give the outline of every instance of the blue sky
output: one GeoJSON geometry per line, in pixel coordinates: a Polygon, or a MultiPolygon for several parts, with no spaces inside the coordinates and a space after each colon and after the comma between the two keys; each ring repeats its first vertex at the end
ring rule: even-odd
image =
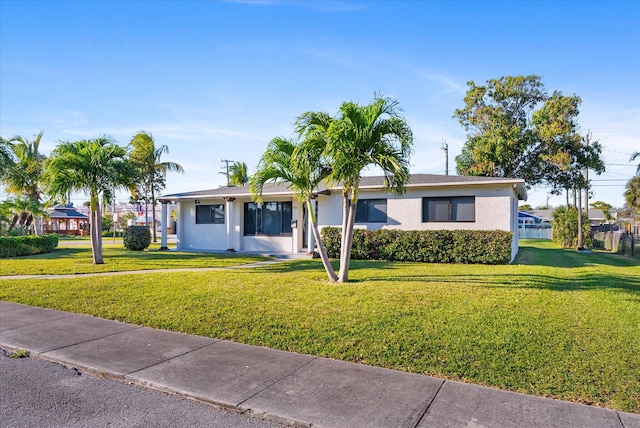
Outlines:
{"type": "MultiPolygon", "coordinates": [[[[450,171],[455,172],[454,157],[460,153],[467,133],[451,115],[462,106],[468,80],[479,83],[506,75],[540,75],[548,89],[581,96],[580,127],[602,143],[608,172],[594,180],[595,199],[622,206],[624,183],[636,170],[628,160],[632,151],[640,150],[640,1],[574,2],[336,1],[26,1],[0,0],[0,135],[7,138],[18,134],[29,138],[44,129],[43,152],[48,153],[58,141],[92,138],[109,133],[124,146],[139,129],[151,131],[158,144],[166,144],[171,151],[162,158],[182,164],[187,174],[169,174],[165,193],[215,188],[224,183],[221,158],[246,162],[252,172],[269,141],[275,136],[293,137],[292,124],[304,111],[323,111],[334,114],[342,101],[369,102],[375,91],[398,100],[414,133],[415,153],[411,160],[413,173],[444,173],[443,140],[449,144],[450,171]]],[[[546,203],[546,188],[533,188],[529,193],[532,206],[546,203]]],[[[564,197],[550,197],[551,205],[562,204],[564,197]]],[[[79,194],[74,202],[80,203],[87,198],[79,194]]]]}

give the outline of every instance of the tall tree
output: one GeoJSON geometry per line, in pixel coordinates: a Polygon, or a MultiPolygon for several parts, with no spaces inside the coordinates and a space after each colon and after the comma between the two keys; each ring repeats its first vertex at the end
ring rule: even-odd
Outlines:
{"type": "Polygon", "coordinates": [[[230,177],[229,179],[230,185],[241,186],[245,185],[249,183],[250,179],[248,172],[248,165],[244,162],[235,162],[229,167],[230,177]]]}
{"type": "Polygon", "coordinates": [[[62,142],[54,149],[45,165],[44,178],[45,190],[53,197],[65,197],[69,192],[78,191],[84,191],[89,194],[90,202],[90,230],[93,259],[93,264],[103,264],[102,243],[102,225],[101,200],[111,200],[114,191],[119,188],[130,186],[134,180],[133,169],[127,158],[127,149],[116,144],[115,140],[109,136],[103,136],[92,140],[83,140],[75,142],[62,142]]]}
{"type": "MultiPolygon", "coordinates": [[[[145,204],[150,200],[152,204],[153,242],[157,242],[155,209],[157,204],[156,198],[156,194],[165,188],[166,178],[167,172],[173,172],[184,173],[182,166],[174,162],[162,162],[161,158],[164,153],[169,153],[169,148],[165,145],[156,147],[155,141],[151,133],[143,130],[133,136],[129,145],[131,151],[130,158],[139,176],[137,188],[141,189],[144,195],[145,204]]],[[[145,208],[145,222],[147,221],[146,210],[145,208]]],[[[135,193],[134,189],[131,193],[135,193]]]]}
{"type": "Polygon", "coordinates": [[[629,180],[626,185],[624,194],[625,200],[627,204],[635,213],[640,214],[640,175],[636,175],[629,180]]]}
{"type": "Polygon", "coordinates": [[[329,171],[328,167],[322,158],[323,146],[314,145],[312,141],[304,141],[300,143],[279,137],[273,139],[269,144],[258,165],[256,172],[250,179],[251,190],[258,202],[262,202],[262,196],[264,185],[270,182],[282,182],[286,183],[300,202],[306,204],[312,228],[312,232],[317,243],[320,256],[330,281],[335,282],[337,277],[328,257],[320,236],[314,210],[312,206],[312,196],[318,185],[327,175],[329,171]]]}
{"type": "Polygon", "coordinates": [[[4,138],[0,137],[0,182],[4,182],[4,177],[8,172],[14,165],[14,161],[13,154],[12,145],[10,141],[4,138]]]}
{"type": "MultiPolygon", "coordinates": [[[[46,156],[40,153],[40,146],[43,134],[43,130],[37,134],[35,139],[31,141],[20,136],[14,137],[9,141],[14,161],[10,163],[3,177],[7,192],[14,195],[19,199],[30,199],[34,206],[41,204],[41,183],[43,166],[46,156]]],[[[42,217],[39,213],[43,210],[35,210],[30,216],[29,214],[29,225],[34,219],[33,213],[35,216],[35,233],[40,235],[42,227],[42,217]]],[[[5,148],[8,146],[4,143],[5,148]]]]}
{"type": "Polygon", "coordinates": [[[376,94],[370,104],[363,106],[353,102],[343,102],[335,119],[323,113],[304,113],[297,121],[296,128],[301,135],[306,135],[309,141],[323,141],[325,145],[323,155],[329,160],[331,171],[327,178],[328,184],[342,186],[343,210],[340,269],[337,282],[348,282],[348,277],[359,188],[362,171],[369,166],[376,166],[384,172],[384,186],[397,194],[402,194],[409,179],[409,159],[412,152],[413,135],[409,126],[403,117],[397,101],[376,94]]]}
{"type": "MultiPolygon", "coordinates": [[[[629,160],[630,162],[635,161],[636,158],[640,158],[640,151],[636,151],[632,153],[629,160]]],[[[636,175],[640,175],[640,164],[638,164],[636,171],[636,175]]]]}
{"type": "Polygon", "coordinates": [[[487,81],[486,85],[478,86],[472,81],[468,82],[469,88],[464,99],[465,107],[456,110],[454,115],[467,131],[471,131],[460,155],[456,157],[457,171],[462,175],[473,175],[524,178],[529,186],[547,184],[552,186],[554,193],[558,193],[561,189],[578,187],[584,188],[586,184],[581,177],[583,168],[591,168],[598,174],[604,171],[604,163],[600,160],[601,146],[595,141],[584,145],[577,129],[578,107],[581,101],[577,96],[564,96],[558,91],[549,96],[539,75],[524,76],[509,76],[487,81]]]}
{"type": "Polygon", "coordinates": [[[26,197],[38,202],[41,200],[41,191],[40,187],[43,164],[46,158],[39,150],[43,133],[43,131],[37,134],[35,139],[31,141],[20,136],[13,137],[10,141],[11,143],[10,147],[12,151],[15,162],[8,170],[4,176],[7,192],[15,195],[18,197],[26,197]]]}

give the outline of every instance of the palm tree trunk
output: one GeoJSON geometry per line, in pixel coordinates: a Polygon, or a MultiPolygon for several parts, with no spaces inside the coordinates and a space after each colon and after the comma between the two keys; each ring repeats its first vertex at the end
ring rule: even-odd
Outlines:
{"type": "Polygon", "coordinates": [[[341,249],[341,263],[338,278],[338,282],[344,283],[349,281],[348,277],[350,262],[353,239],[353,231],[355,219],[357,203],[350,201],[348,216],[347,227],[345,235],[345,241],[341,249]]]}
{"type": "Polygon", "coordinates": [[[311,222],[312,230],[315,239],[318,246],[318,250],[324,267],[330,281],[335,282],[337,281],[337,277],[334,269],[331,264],[321,238],[317,225],[315,214],[312,207],[311,199],[307,199],[306,203],[309,216],[311,222]]]}
{"type": "Polygon", "coordinates": [[[156,225],[156,205],[155,194],[153,186],[151,188],[152,211],[152,226],[153,232],[152,230],[153,242],[155,243],[157,242],[156,225]]]}
{"type": "Polygon", "coordinates": [[[102,226],[99,200],[98,195],[92,194],[90,198],[91,218],[91,227],[90,229],[93,259],[93,264],[103,264],[102,249],[101,230],[102,226]]]}
{"type": "Polygon", "coordinates": [[[7,231],[7,235],[10,235],[10,233],[15,227],[19,219],[19,215],[17,214],[15,214],[7,231]]]}
{"type": "Polygon", "coordinates": [[[350,202],[349,194],[347,190],[343,190],[343,210],[342,221],[341,238],[340,269],[340,273],[342,270],[341,268],[344,263],[344,254],[342,250],[345,246],[346,238],[346,233],[348,225],[348,217],[350,202]]]}

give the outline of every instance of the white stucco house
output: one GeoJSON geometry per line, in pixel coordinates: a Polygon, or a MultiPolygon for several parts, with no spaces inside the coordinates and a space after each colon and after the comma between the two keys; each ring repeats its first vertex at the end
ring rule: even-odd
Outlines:
{"type": "MultiPolygon", "coordinates": [[[[383,176],[361,178],[355,227],[373,230],[384,228],[407,230],[440,230],[444,229],[497,230],[513,232],[512,261],[518,250],[518,201],[527,199],[524,180],[517,179],[416,174],[411,176],[404,195],[396,197],[383,188],[383,176]]],[[[167,203],[178,203],[177,248],[184,250],[207,250],[282,253],[310,252],[315,246],[309,226],[306,206],[295,199],[285,183],[275,183],[264,186],[262,204],[254,203],[248,186],[229,187],[165,195],[158,198],[162,204],[162,225],[166,225],[167,203]]],[[[313,197],[319,227],[340,226],[342,222],[342,188],[338,187],[320,187],[313,197]]],[[[162,227],[162,247],[166,248],[166,228],[162,227]]]]}

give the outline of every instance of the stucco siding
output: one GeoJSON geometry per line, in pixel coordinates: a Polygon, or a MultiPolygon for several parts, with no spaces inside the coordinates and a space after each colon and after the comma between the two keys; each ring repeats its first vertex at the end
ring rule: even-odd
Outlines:
{"type": "MultiPolygon", "coordinates": [[[[179,249],[208,250],[227,250],[227,233],[225,224],[196,224],[196,204],[191,201],[181,203],[180,214],[184,220],[180,222],[181,230],[179,230],[179,249]]],[[[224,201],[206,200],[202,200],[201,204],[205,205],[212,204],[224,204],[224,201]]],[[[228,215],[225,211],[225,220],[228,215]]]]}

